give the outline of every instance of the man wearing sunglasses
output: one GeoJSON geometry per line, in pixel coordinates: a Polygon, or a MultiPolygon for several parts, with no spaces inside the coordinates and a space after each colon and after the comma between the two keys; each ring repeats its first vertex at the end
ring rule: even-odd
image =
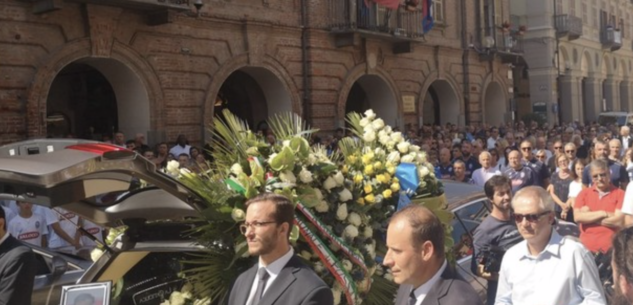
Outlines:
{"type": "Polygon", "coordinates": [[[614,186],[611,182],[609,167],[604,160],[594,160],[589,165],[589,170],[592,181],[592,186],[581,191],[576,198],[574,205],[574,219],[580,226],[580,240],[590,251],[606,253],[611,247],[612,238],[615,232],[623,227],[624,219],[624,214],[621,212],[624,200],[624,191],[614,186]]]}
{"type": "Polygon", "coordinates": [[[289,236],[294,220],[294,204],[286,197],[271,193],[263,193],[247,201],[245,222],[239,227],[246,239],[250,255],[259,257],[258,264],[241,274],[231,289],[228,305],[258,305],[333,304],[333,295],[331,289],[307,266],[296,256],[289,242],[289,236]]]}
{"type": "Polygon", "coordinates": [[[484,191],[490,202],[492,207],[492,211],[482,222],[474,232],[473,245],[474,250],[471,268],[474,273],[488,281],[487,290],[487,305],[494,305],[498,282],[499,267],[504,254],[509,248],[522,240],[515,223],[511,216],[511,205],[512,193],[511,182],[506,176],[493,176],[484,184],[484,191]]]}
{"type": "Polygon", "coordinates": [[[529,186],[516,193],[512,201],[512,207],[514,211],[514,218],[519,232],[525,240],[512,247],[505,253],[501,267],[495,305],[521,304],[564,304],[569,305],[592,304],[606,304],[604,294],[593,255],[581,244],[572,238],[560,236],[552,227],[555,219],[554,208],[554,201],[544,188],[536,186],[529,186]]]}
{"type": "Polygon", "coordinates": [[[549,169],[545,165],[545,164],[534,157],[532,144],[530,140],[525,140],[520,143],[520,148],[522,156],[522,160],[521,161],[523,166],[531,168],[534,172],[537,179],[537,185],[540,185],[545,188],[549,185],[550,175],[549,169]]]}

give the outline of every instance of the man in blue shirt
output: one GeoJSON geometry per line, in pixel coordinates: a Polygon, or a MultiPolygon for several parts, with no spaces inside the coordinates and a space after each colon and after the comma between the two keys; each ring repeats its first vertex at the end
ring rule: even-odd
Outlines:
{"type": "Polygon", "coordinates": [[[451,161],[451,154],[449,148],[441,148],[439,155],[439,162],[435,169],[435,174],[437,178],[442,179],[450,179],[454,174],[453,165],[451,161]]]}
{"type": "Polygon", "coordinates": [[[530,168],[522,165],[520,158],[520,153],[516,150],[512,150],[508,155],[508,167],[504,170],[503,175],[507,177],[511,180],[512,188],[513,192],[517,193],[516,192],[521,189],[528,186],[537,185],[537,180],[534,171],[530,168]]]}
{"type": "Polygon", "coordinates": [[[472,155],[472,144],[465,140],[461,143],[462,156],[461,160],[465,163],[465,171],[466,177],[470,179],[472,177],[472,173],[477,169],[482,168],[476,157],[472,155]]]}
{"type": "Polygon", "coordinates": [[[530,140],[525,140],[521,142],[520,146],[522,157],[521,161],[523,166],[531,168],[534,172],[537,180],[537,184],[545,188],[549,185],[550,173],[548,168],[540,161],[535,158],[532,151],[532,146],[530,140]]]}

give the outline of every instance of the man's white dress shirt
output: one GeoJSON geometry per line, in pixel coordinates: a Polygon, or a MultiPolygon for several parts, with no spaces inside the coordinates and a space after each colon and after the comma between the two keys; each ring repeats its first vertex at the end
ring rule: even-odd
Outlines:
{"type": "Polygon", "coordinates": [[[480,168],[474,171],[472,175],[472,179],[475,185],[482,186],[482,188],[485,184],[487,180],[496,175],[501,175],[501,172],[495,167],[491,167],[487,169],[481,168],[480,168]]]}
{"type": "Polygon", "coordinates": [[[437,272],[425,283],[412,291],[416,297],[416,301],[415,305],[421,305],[425,298],[428,294],[433,286],[438,282],[442,274],[446,268],[447,264],[446,259],[437,272]]]}
{"type": "MultiPolygon", "coordinates": [[[[260,261],[258,264],[258,269],[264,267],[268,273],[269,276],[266,282],[266,284],[262,293],[262,297],[265,293],[272,285],[282,270],[287,264],[292,257],[294,253],[293,247],[290,247],[290,250],[284,255],[272,263],[266,266],[263,265],[260,257],[260,261]]],[[[252,285],[246,304],[248,305],[252,303],[258,284],[258,277],[256,276],[252,285]]]]}
{"type": "Polygon", "coordinates": [[[569,237],[562,237],[554,230],[548,243],[543,251],[536,256],[531,255],[528,248],[527,241],[523,241],[510,248],[504,256],[502,261],[495,305],[513,304],[518,305],[578,305],[607,305],[593,255],[578,241],[569,237]]]}

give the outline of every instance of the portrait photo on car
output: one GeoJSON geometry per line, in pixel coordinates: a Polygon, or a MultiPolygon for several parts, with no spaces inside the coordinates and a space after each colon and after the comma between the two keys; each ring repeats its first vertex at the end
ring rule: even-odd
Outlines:
{"type": "Polygon", "coordinates": [[[62,287],[62,295],[60,305],[108,305],[110,300],[111,287],[112,285],[110,281],[105,282],[101,282],[86,284],[70,285],[62,287]]]}

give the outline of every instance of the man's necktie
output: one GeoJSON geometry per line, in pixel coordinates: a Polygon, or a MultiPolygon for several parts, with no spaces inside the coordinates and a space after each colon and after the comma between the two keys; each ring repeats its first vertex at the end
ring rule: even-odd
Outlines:
{"type": "Polygon", "coordinates": [[[251,305],[258,305],[264,293],[264,291],[269,275],[265,268],[262,267],[258,270],[257,274],[258,282],[257,288],[255,294],[251,303],[251,305]]]}
{"type": "Polygon", "coordinates": [[[415,305],[417,301],[417,299],[415,295],[414,291],[413,289],[410,293],[410,295],[408,305],[415,305]]]}

